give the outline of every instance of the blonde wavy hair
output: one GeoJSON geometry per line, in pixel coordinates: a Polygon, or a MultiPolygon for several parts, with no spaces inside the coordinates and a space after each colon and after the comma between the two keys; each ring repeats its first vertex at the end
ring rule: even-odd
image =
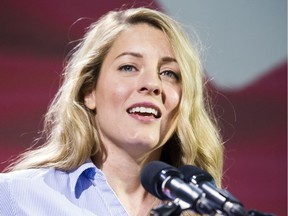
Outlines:
{"type": "Polygon", "coordinates": [[[217,186],[221,185],[223,158],[223,146],[213,117],[203,90],[204,75],[202,71],[201,63],[197,52],[190,42],[188,37],[176,21],[161,12],[146,8],[136,8],[109,12],[91,25],[82,41],[77,45],[64,70],[63,77],[63,83],[51,104],[45,117],[44,132],[45,143],[37,148],[26,151],[7,170],[15,170],[31,168],[50,167],[68,171],[77,168],[89,158],[104,150],[98,135],[95,122],[95,113],[84,106],[84,95],[95,88],[98,75],[103,61],[113,43],[119,34],[130,26],[142,23],[146,23],[163,31],[168,37],[181,71],[182,83],[182,97],[179,105],[179,109],[174,120],[176,128],[171,134],[163,149],[161,159],[177,167],[183,164],[193,164],[209,172],[215,179],[217,186]]]}

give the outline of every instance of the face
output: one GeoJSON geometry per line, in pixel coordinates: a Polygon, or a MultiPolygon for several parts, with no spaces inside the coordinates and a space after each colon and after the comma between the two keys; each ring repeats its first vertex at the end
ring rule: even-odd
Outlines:
{"type": "Polygon", "coordinates": [[[165,34],[161,31],[153,27],[146,24],[139,24],[130,27],[121,33],[115,41],[103,62],[97,82],[96,88],[85,96],[85,105],[91,109],[96,109],[96,122],[101,139],[106,147],[112,146],[129,151],[133,154],[141,154],[159,146],[162,142],[172,124],[171,120],[177,110],[181,95],[181,77],[179,67],[175,59],[169,42],[165,34]]]}

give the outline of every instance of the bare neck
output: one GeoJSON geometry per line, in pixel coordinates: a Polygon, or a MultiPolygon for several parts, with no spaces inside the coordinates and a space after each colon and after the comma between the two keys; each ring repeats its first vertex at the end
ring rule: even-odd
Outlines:
{"type": "Polygon", "coordinates": [[[104,161],[99,161],[99,156],[97,161],[93,161],[105,174],[108,182],[130,215],[146,215],[150,212],[148,210],[152,208],[154,204],[159,204],[158,200],[153,196],[145,191],[141,184],[140,179],[140,173],[143,166],[148,162],[154,160],[158,160],[160,157],[161,150],[159,149],[149,155],[142,158],[134,158],[132,157],[124,151],[120,150],[115,151],[108,151],[107,156],[104,161]],[[139,205],[135,205],[135,203],[139,203],[139,205]]]}

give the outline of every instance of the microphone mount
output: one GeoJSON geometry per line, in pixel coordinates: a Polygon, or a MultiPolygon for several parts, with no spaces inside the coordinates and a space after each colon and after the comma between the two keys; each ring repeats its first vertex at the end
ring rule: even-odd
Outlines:
{"type": "MultiPolygon", "coordinates": [[[[183,208],[182,209],[181,204],[177,203],[177,200],[174,200],[174,201],[164,204],[158,206],[152,209],[150,213],[150,216],[180,216],[183,211],[186,211],[191,209],[189,208],[183,208]]],[[[249,211],[244,213],[244,211],[242,216],[275,216],[275,215],[270,213],[258,211],[259,210],[249,210],[249,211]]],[[[216,212],[212,214],[209,215],[213,216],[217,214],[218,215],[224,215],[231,216],[226,214],[220,213],[216,213],[216,212]]]]}

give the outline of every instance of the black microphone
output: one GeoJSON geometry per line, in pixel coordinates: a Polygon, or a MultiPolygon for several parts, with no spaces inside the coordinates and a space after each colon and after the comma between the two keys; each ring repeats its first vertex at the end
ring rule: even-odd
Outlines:
{"type": "Polygon", "coordinates": [[[189,205],[189,209],[201,214],[210,214],[214,213],[214,209],[211,206],[209,202],[204,196],[203,191],[199,188],[193,185],[184,182],[184,175],[177,169],[163,162],[159,161],[152,161],[144,166],[141,172],[141,183],[144,188],[150,193],[158,198],[162,200],[167,200],[174,201],[178,199],[184,202],[189,205]]]}
{"type": "Polygon", "coordinates": [[[210,174],[203,170],[195,166],[189,165],[185,165],[179,168],[179,169],[184,175],[186,180],[192,184],[193,185],[197,186],[203,190],[206,195],[206,198],[213,202],[216,207],[219,211],[228,215],[229,216],[241,216],[248,215],[243,206],[235,197],[231,195],[228,191],[219,189],[216,187],[215,182],[213,178],[210,174]]]}

